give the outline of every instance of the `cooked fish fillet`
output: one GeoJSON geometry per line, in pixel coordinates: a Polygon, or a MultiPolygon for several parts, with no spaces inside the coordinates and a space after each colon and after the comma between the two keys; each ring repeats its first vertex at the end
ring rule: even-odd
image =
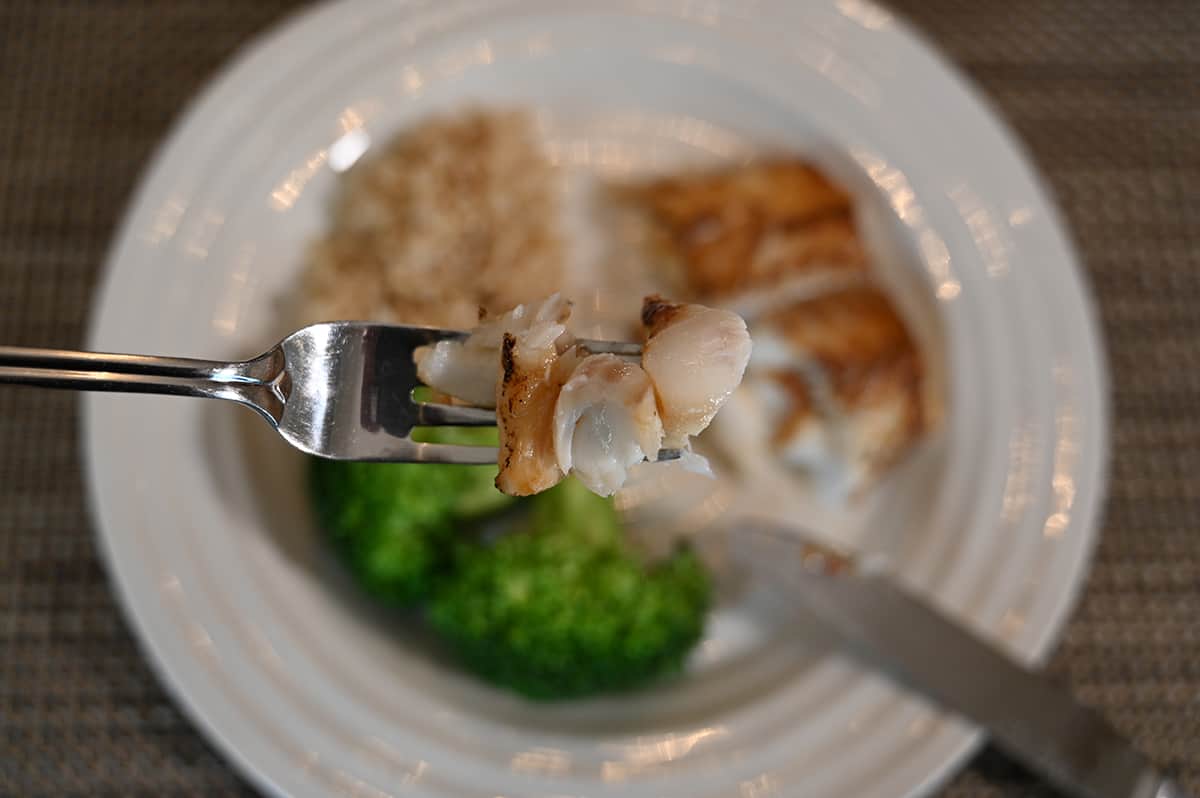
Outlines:
{"type": "Polygon", "coordinates": [[[423,347],[416,352],[418,377],[425,384],[440,392],[474,406],[485,407],[494,407],[496,398],[496,387],[499,370],[499,348],[469,347],[458,341],[440,341],[430,347],[423,347]]]}
{"type": "Polygon", "coordinates": [[[671,250],[677,255],[691,289],[702,299],[729,298],[744,291],[775,287],[781,280],[839,273],[861,273],[866,269],[866,254],[856,230],[851,197],[812,167],[799,161],[769,161],[721,171],[654,181],[633,193],[657,221],[671,250]]]}
{"type": "Polygon", "coordinates": [[[810,218],[850,209],[850,197],[815,168],[797,160],[779,159],[719,170],[656,180],[642,189],[653,210],[671,225],[687,225],[704,216],[731,216],[729,205],[736,204],[741,213],[751,212],[767,220],[810,218]]]}
{"type": "Polygon", "coordinates": [[[646,298],[642,315],[647,337],[641,366],[611,354],[583,355],[566,326],[571,305],[556,294],[538,305],[519,306],[498,318],[484,322],[462,341],[442,341],[417,353],[418,377],[441,395],[470,404],[495,407],[500,441],[498,489],[511,495],[529,495],[546,490],[571,472],[596,493],[609,496],[622,486],[632,465],[655,457],[664,444],[685,450],[683,467],[705,472],[708,463],[689,451],[689,436],[701,432],[740,382],[752,349],[745,323],[733,312],[646,298]]]}
{"type": "MultiPolygon", "coordinates": [[[[557,293],[540,303],[520,305],[492,320],[484,321],[463,341],[440,341],[430,347],[424,347],[416,353],[419,379],[426,385],[471,405],[482,407],[495,407],[501,365],[500,348],[505,333],[525,333],[536,327],[541,337],[558,337],[568,335],[565,324],[571,313],[571,304],[557,293]]],[[[559,343],[559,351],[566,347],[564,341],[559,343]]]]}
{"type": "Polygon", "coordinates": [[[685,447],[689,437],[703,431],[740,383],[751,355],[752,343],[744,321],[734,312],[699,305],[670,303],[655,295],[644,300],[642,318],[647,338],[644,348],[642,365],[654,385],[664,432],[664,446],[685,447]]]}
{"type": "Polygon", "coordinates": [[[612,495],[625,483],[629,467],[648,458],[653,460],[661,447],[663,428],[657,409],[653,385],[642,367],[610,354],[595,354],[582,360],[562,387],[554,409],[554,444],[559,470],[574,475],[592,491],[603,496],[612,495]]]}
{"type": "Polygon", "coordinates": [[[811,380],[799,370],[779,370],[766,374],[767,391],[773,396],[777,407],[783,408],[783,412],[777,413],[777,420],[771,435],[772,441],[776,448],[791,446],[800,446],[799,457],[804,460],[802,452],[818,448],[825,449],[825,442],[820,439],[820,409],[814,398],[811,380]]]}
{"type": "MultiPolygon", "coordinates": [[[[789,409],[789,398],[770,380],[753,375],[753,361],[748,368],[743,382],[730,398],[723,411],[715,417],[703,439],[705,445],[713,450],[743,477],[750,478],[776,467],[775,449],[772,443],[773,430],[778,426],[789,409]]],[[[755,351],[759,350],[759,340],[755,338],[755,351]]]]}
{"type": "Polygon", "coordinates": [[[560,337],[545,329],[545,323],[520,333],[503,332],[500,354],[502,373],[495,400],[500,447],[496,488],[507,494],[517,496],[531,495],[549,489],[564,478],[555,450],[555,406],[561,389],[577,362],[573,349],[561,353],[556,342],[560,337]]]}
{"type": "Polygon", "coordinates": [[[809,467],[819,467],[823,461],[840,461],[848,471],[852,489],[895,462],[920,436],[925,429],[921,359],[906,326],[884,294],[873,287],[859,286],[796,304],[765,319],[766,331],[760,338],[780,341],[797,355],[797,366],[783,369],[776,362],[765,374],[788,398],[788,411],[774,432],[774,445],[787,460],[809,467]]]}
{"type": "Polygon", "coordinates": [[[915,355],[915,346],[904,323],[885,294],[879,288],[863,284],[796,303],[765,318],[763,322],[795,351],[799,351],[814,359],[831,372],[840,373],[872,368],[875,364],[910,353],[915,355]]]}
{"type": "Polygon", "coordinates": [[[900,357],[858,376],[854,383],[841,385],[846,423],[844,433],[848,461],[853,469],[852,479],[857,483],[875,476],[896,462],[919,438],[926,428],[926,417],[920,393],[920,361],[915,355],[900,357]]]}
{"type": "MultiPolygon", "coordinates": [[[[755,343],[745,385],[736,398],[738,418],[716,420],[711,441],[740,472],[749,476],[766,448],[804,469],[837,476],[853,492],[898,460],[930,424],[925,404],[921,358],[905,325],[883,293],[872,285],[867,253],[857,227],[852,198],[813,167],[798,160],[775,160],[650,182],[634,190],[634,199],[657,228],[659,252],[680,273],[666,276],[687,286],[698,299],[735,311],[750,323],[755,343]],[[741,417],[755,415],[753,424],[741,417]]],[[[662,412],[669,440],[672,430],[668,412],[662,412]]]]}

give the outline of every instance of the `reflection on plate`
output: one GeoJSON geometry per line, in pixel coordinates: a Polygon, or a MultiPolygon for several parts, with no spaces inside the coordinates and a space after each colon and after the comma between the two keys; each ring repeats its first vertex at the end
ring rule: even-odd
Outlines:
{"type": "MultiPolygon", "coordinates": [[[[335,177],[363,150],[430,113],[478,102],[532,106],[550,152],[576,181],[653,173],[675,165],[737,163],[756,152],[782,148],[809,156],[855,193],[883,258],[878,270],[932,363],[944,363],[948,412],[938,437],[851,513],[787,506],[815,529],[890,555],[904,580],[1027,660],[1047,652],[1086,567],[1102,485],[1105,413],[1097,343],[1076,268],[1053,211],[1005,133],[950,72],[885,12],[865,2],[766,3],[655,3],[443,2],[432,5],[366,1],[318,8],[293,20],[250,50],[201,98],[168,143],[142,187],[113,253],[90,344],[98,349],[232,357],[261,349],[287,330],[274,304],[296,280],[306,244],[322,229],[335,177]]],[[[890,796],[923,794],[973,746],[972,733],[838,658],[746,587],[718,614],[687,678],[653,693],[557,706],[529,705],[448,669],[423,639],[397,641],[394,620],[358,599],[313,533],[300,486],[301,460],[251,417],[222,405],[157,398],[94,396],[86,404],[89,472],[100,537],[118,590],[151,659],[194,720],[255,784],[275,794],[556,794],[890,796]]]]}

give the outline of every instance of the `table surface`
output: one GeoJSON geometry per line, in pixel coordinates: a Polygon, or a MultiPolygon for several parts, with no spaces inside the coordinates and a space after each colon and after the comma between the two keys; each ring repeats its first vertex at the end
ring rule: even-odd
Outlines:
{"type": "MultiPolygon", "coordinates": [[[[1200,0],[905,0],[893,4],[977,81],[1015,128],[1057,194],[1084,256],[1103,319],[1113,380],[1114,434],[1111,493],[1095,566],[1050,669],[1148,753],[1200,792],[1200,367],[1200,0]]],[[[0,343],[79,347],[105,248],[147,158],[190,96],[238,46],[299,4],[277,0],[1,0],[0,5],[0,343]]],[[[122,620],[96,555],[83,495],[75,396],[8,388],[0,391],[0,795],[251,795],[251,791],[208,747],[164,694],[122,620]]],[[[987,749],[943,791],[945,796],[1053,796],[999,755],[987,749]]]]}

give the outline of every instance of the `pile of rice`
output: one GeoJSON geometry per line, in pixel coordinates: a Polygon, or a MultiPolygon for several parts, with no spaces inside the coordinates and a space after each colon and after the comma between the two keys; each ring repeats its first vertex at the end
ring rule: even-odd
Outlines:
{"type": "Polygon", "coordinates": [[[481,309],[494,314],[557,290],[562,281],[564,247],[558,228],[560,202],[555,172],[542,151],[532,120],[524,112],[477,112],[431,119],[406,131],[347,173],[334,204],[332,225],[327,235],[313,246],[302,289],[303,313],[306,321],[361,320],[428,325],[464,329],[476,325],[481,309]]]}

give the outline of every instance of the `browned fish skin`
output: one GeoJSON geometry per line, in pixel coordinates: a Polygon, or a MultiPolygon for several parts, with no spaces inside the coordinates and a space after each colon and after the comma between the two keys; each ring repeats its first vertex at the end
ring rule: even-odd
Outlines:
{"type": "MultiPolygon", "coordinates": [[[[502,376],[502,384],[507,385],[517,379],[515,361],[515,356],[516,338],[510,333],[504,333],[502,341],[501,354],[502,376]]],[[[496,406],[500,406],[499,401],[496,406]]]]}
{"type": "Polygon", "coordinates": [[[546,490],[561,481],[563,475],[557,464],[554,449],[553,428],[554,404],[562,383],[558,369],[552,368],[557,356],[552,345],[543,351],[528,353],[519,351],[517,337],[505,332],[501,350],[502,378],[497,390],[497,425],[500,439],[499,468],[495,486],[504,493],[515,496],[527,496],[546,490]]]}
{"type": "MultiPolygon", "coordinates": [[[[800,302],[769,316],[766,321],[795,351],[804,353],[823,368],[834,400],[846,416],[897,401],[903,406],[898,423],[874,441],[870,451],[871,470],[877,473],[898,460],[925,430],[926,422],[921,391],[923,368],[921,357],[906,327],[885,295],[879,289],[863,285],[800,302]]],[[[786,441],[815,409],[798,374],[782,383],[794,401],[792,411],[777,434],[777,442],[786,441]]]]}
{"type": "Polygon", "coordinates": [[[773,285],[784,279],[821,269],[830,271],[859,272],[866,268],[866,257],[852,218],[847,214],[819,218],[799,224],[788,224],[763,231],[743,280],[745,287],[757,287],[773,285]]]}
{"type": "Polygon", "coordinates": [[[871,369],[861,370],[842,379],[836,388],[847,407],[852,409],[866,409],[890,402],[901,402],[902,412],[897,423],[873,438],[867,455],[871,472],[878,474],[898,461],[926,429],[927,423],[921,394],[922,364],[916,351],[899,355],[890,361],[881,362],[871,369]]]}
{"type": "Polygon", "coordinates": [[[655,212],[672,225],[686,225],[703,216],[733,216],[728,207],[733,199],[741,213],[749,211],[767,220],[804,219],[851,210],[851,197],[810,165],[796,160],[776,159],[728,169],[654,181],[646,189],[646,196],[655,212]]]}
{"type": "Polygon", "coordinates": [[[657,294],[644,297],[641,318],[645,336],[648,339],[667,326],[678,320],[685,311],[685,304],[672,302],[657,294]]]}
{"type": "Polygon", "coordinates": [[[774,160],[727,170],[654,181],[633,194],[649,210],[681,260],[692,290],[702,299],[728,296],[737,292],[777,282],[781,278],[822,271],[863,272],[868,259],[856,231],[851,197],[810,166],[800,161],[774,160]]]}
{"type": "Polygon", "coordinates": [[[777,447],[783,445],[800,431],[816,411],[808,382],[798,372],[781,370],[772,372],[766,376],[776,383],[786,394],[790,403],[787,413],[772,432],[772,443],[777,447]]]}
{"type": "Polygon", "coordinates": [[[915,346],[903,321],[896,312],[887,297],[877,288],[867,285],[858,285],[793,304],[768,316],[764,321],[799,352],[805,353],[833,375],[860,370],[881,362],[890,362],[898,357],[916,354],[915,346]]]}

